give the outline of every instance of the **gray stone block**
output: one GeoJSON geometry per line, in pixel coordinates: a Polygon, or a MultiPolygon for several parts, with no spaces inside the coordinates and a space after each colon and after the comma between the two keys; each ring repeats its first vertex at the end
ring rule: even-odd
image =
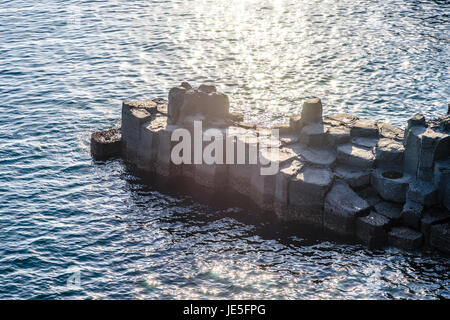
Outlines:
{"type": "Polygon", "coordinates": [[[160,127],[154,130],[154,138],[158,140],[156,148],[156,152],[154,164],[155,172],[160,175],[166,177],[174,177],[182,175],[182,164],[173,164],[171,157],[171,152],[173,147],[176,143],[171,141],[171,137],[174,130],[180,127],[173,125],[167,125],[164,127],[160,127]]]}
{"type": "Polygon", "coordinates": [[[136,161],[136,156],[140,141],[140,129],[141,125],[152,118],[152,113],[148,110],[144,108],[131,108],[125,103],[122,108],[122,123],[121,127],[122,137],[122,145],[125,151],[124,155],[128,160],[132,161],[136,161]]]}
{"type": "Polygon", "coordinates": [[[360,197],[345,183],[341,181],[336,181],[325,199],[324,208],[324,227],[342,236],[349,237],[353,237],[355,233],[355,222],[357,217],[363,216],[369,214],[370,206],[365,200],[360,197]]]}
{"type": "Polygon", "coordinates": [[[357,146],[369,149],[371,149],[377,146],[379,139],[379,138],[375,136],[376,137],[356,137],[352,138],[352,143],[357,146]]]}
{"type": "Polygon", "coordinates": [[[435,162],[434,175],[434,183],[436,187],[437,185],[438,191],[438,196],[439,202],[449,210],[450,210],[450,159],[446,160],[440,161],[435,162]]]}
{"type": "Polygon", "coordinates": [[[290,119],[289,124],[292,132],[299,134],[300,133],[302,129],[304,124],[302,120],[301,115],[295,114],[297,115],[294,115],[290,116],[289,121],[290,119]]]}
{"type": "Polygon", "coordinates": [[[327,143],[331,146],[333,146],[347,143],[350,141],[351,137],[350,132],[350,128],[343,126],[339,126],[335,127],[330,127],[327,131],[327,143]]]}
{"type": "Polygon", "coordinates": [[[450,225],[448,222],[447,224],[443,224],[433,225],[431,228],[429,241],[431,246],[441,251],[448,253],[450,253],[450,225]]]}
{"type": "Polygon", "coordinates": [[[386,217],[395,222],[399,222],[402,216],[402,206],[398,204],[384,201],[382,201],[374,205],[374,207],[376,212],[386,217]]]}
{"type": "Polygon", "coordinates": [[[414,229],[419,230],[420,228],[420,222],[422,218],[423,209],[423,205],[422,205],[411,200],[407,201],[403,207],[401,215],[402,217],[402,222],[404,225],[414,229]]]}
{"type": "Polygon", "coordinates": [[[295,220],[310,224],[322,225],[323,221],[323,205],[326,194],[333,181],[333,174],[330,169],[310,167],[305,167],[297,175],[290,180],[289,185],[289,205],[290,217],[295,220]]]}
{"type": "Polygon", "coordinates": [[[404,172],[408,173],[414,177],[417,175],[419,164],[421,152],[421,138],[422,134],[426,131],[426,128],[421,126],[415,126],[405,132],[405,138],[404,143],[405,147],[404,156],[404,172]]]}
{"type": "Polygon", "coordinates": [[[421,231],[424,235],[425,241],[427,243],[429,243],[429,238],[432,226],[438,224],[443,224],[449,222],[450,222],[450,212],[446,211],[445,209],[439,208],[434,208],[425,211],[421,220],[421,226],[420,224],[421,231]]]}
{"type": "Polygon", "coordinates": [[[363,189],[358,191],[357,194],[368,202],[372,207],[376,205],[378,203],[382,201],[383,201],[379,196],[376,190],[369,186],[369,187],[363,189]]]}
{"type": "Polygon", "coordinates": [[[372,168],[374,163],[375,157],[372,151],[365,148],[360,147],[349,144],[345,144],[337,147],[337,158],[340,163],[359,168],[368,169],[372,168]]]}
{"type": "Polygon", "coordinates": [[[303,161],[312,165],[322,167],[332,167],[336,160],[336,153],[331,148],[309,147],[302,145],[294,145],[290,147],[298,154],[299,154],[302,160],[303,161]]]}
{"type": "Polygon", "coordinates": [[[311,98],[313,99],[309,99],[304,102],[301,114],[302,121],[306,124],[313,123],[321,122],[322,120],[322,104],[320,99],[318,98],[311,98]]]}
{"type": "Polygon", "coordinates": [[[378,141],[378,145],[375,149],[376,161],[376,165],[379,167],[388,167],[397,166],[401,167],[403,164],[404,146],[400,142],[390,139],[383,138],[378,141]]]}
{"type": "Polygon", "coordinates": [[[437,188],[431,183],[419,180],[416,180],[410,184],[408,189],[407,196],[407,200],[416,202],[428,207],[437,203],[437,197],[438,195],[437,188]]]}
{"type": "Polygon", "coordinates": [[[404,203],[406,200],[406,194],[411,180],[410,176],[402,173],[396,170],[384,169],[379,168],[372,171],[371,184],[373,187],[383,199],[399,203],[404,203]]]}
{"type": "Polygon", "coordinates": [[[289,204],[289,181],[296,176],[304,165],[297,159],[293,159],[285,163],[280,166],[280,169],[275,178],[275,182],[274,205],[273,203],[274,210],[278,217],[285,221],[290,219],[288,208],[289,204]]]}
{"type": "MultiPolygon", "coordinates": [[[[437,159],[438,155],[437,156],[438,147],[442,141],[449,137],[448,134],[442,133],[429,128],[421,135],[421,151],[418,171],[417,178],[425,181],[432,182],[434,175],[434,163],[437,159]]],[[[445,149],[450,148],[450,144],[443,143],[445,149]]],[[[446,149],[447,157],[450,157],[450,151],[446,149]]]]}
{"type": "Polygon", "coordinates": [[[158,136],[156,132],[159,130],[161,130],[167,126],[167,117],[163,116],[158,116],[153,119],[146,122],[140,127],[140,135],[141,137],[137,151],[137,159],[136,164],[139,168],[144,170],[148,172],[155,172],[155,165],[156,155],[158,151],[158,136]]]}
{"type": "Polygon", "coordinates": [[[179,87],[175,87],[171,89],[170,89],[168,97],[168,113],[169,121],[172,123],[176,123],[178,120],[182,106],[183,106],[184,100],[185,95],[188,90],[185,87],[181,86],[179,87]]]}
{"type": "Polygon", "coordinates": [[[217,90],[215,86],[211,84],[201,84],[198,89],[200,91],[207,93],[217,92],[217,90]]]}
{"type": "Polygon", "coordinates": [[[326,117],[328,121],[336,121],[341,123],[342,125],[347,126],[352,126],[358,119],[358,117],[354,115],[350,114],[334,114],[336,115],[331,115],[326,117]]]}
{"type": "MultiPolygon", "coordinates": [[[[226,133],[224,129],[210,128],[211,129],[203,132],[203,139],[208,140],[203,142],[203,152],[207,151],[211,143],[217,143],[222,146],[222,148],[216,158],[210,159],[209,160],[204,158],[201,164],[195,164],[195,168],[194,181],[199,185],[214,190],[222,190],[227,185],[228,167],[225,163],[226,147],[226,140],[225,142],[226,133]],[[216,135],[220,133],[220,136],[216,135]]],[[[216,156],[215,151],[213,156],[216,156]]]]}
{"type": "Polygon", "coordinates": [[[323,146],[327,144],[327,128],[321,123],[311,123],[313,124],[308,124],[303,127],[300,134],[300,142],[308,146],[313,147],[319,147],[323,146]]]}
{"type": "Polygon", "coordinates": [[[297,156],[289,149],[270,149],[259,149],[259,158],[264,160],[262,164],[260,160],[257,165],[253,167],[253,169],[250,180],[250,198],[256,203],[258,207],[264,210],[274,210],[274,200],[276,191],[277,175],[282,165],[286,163],[292,164],[292,160],[297,156]],[[278,167],[278,171],[274,174],[267,174],[261,169],[265,167],[268,168],[269,166],[278,167]]]}
{"type": "Polygon", "coordinates": [[[95,132],[91,135],[91,154],[95,160],[105,160],[109,158],[119,156],[122,151],[121,132],[120,128],[116,128],[103,131],[95,132]]]}
{"type": "Polygon", "coordinates": [[[359,188],[370,184],[370,180],[371,170],[363,170],[356,168],[344,165],[339,165],[334,168],[334,172],[336,177],[344,181],[348,184],[353,188],[359,188]]]}
{"type": "Polygon", "coordinates": [[[351,136],[356,137],[378,136],[378,128],[377,123],[376,121],[366,120],[358,120],[352,124],[351,132],[351,136]]]}
{"type": "Polygon", "coordinates": [[[421,247],[423,243],[423,237],[422,233],[416,231],[406,227],[394,227],[388,234],[388,239],[390,244],[397,247],[407,250],[412,250],[417,249],[421,247]]]}
{"type": "Polygon", "coordinates": [[[371,212],[370,214],[364,217],[360,217],[356,219],[356,237],[370,248],[373,249],[379,248],[385,245],[387,241],[387,231],[390,222],[388,218],[374,212],[371,212]]]}

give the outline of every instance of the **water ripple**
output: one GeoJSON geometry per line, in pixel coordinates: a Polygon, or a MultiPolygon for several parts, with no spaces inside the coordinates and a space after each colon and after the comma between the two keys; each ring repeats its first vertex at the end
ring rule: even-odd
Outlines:
{"type": "Polygon", "coordinates": [[[234,208],[224,209],[197,203],[191,197],[146,185],[120,161],[94,163],[89,156],[89,132],[115,126],[120,118],[120,105],[123,100],[166,96],[169,88],[183,80],[197,84],[211,79],[232,98],[232,109],[244,113],[246,120],[264,124],[286,121],[289,115],[298,111],[304,98],[316,95],[323,99],[326,113],[353,112],[363,118],[374,118],[402,126],[412,113],[421,112],[430,117],[446,112],[449,94],[449,1],[356,1],[232,0],[224,2],[208,0],[182,1],[57,1],[45,0],[32,4],[28,1],[3,1],[0,5],[0,241],[0,298],[84,298],[89,299],[112,298],[217,298],[221,299],[274,298],[450,298],[449,259],[435,252],[407,253],[393,248],[372,252],[359,245],[350,245],[290,232],[284,225],[272,225],[256,218],[257,213],[234,208]],[[79,272],[80,283],[72,287],[66,280],[79,272]]]}

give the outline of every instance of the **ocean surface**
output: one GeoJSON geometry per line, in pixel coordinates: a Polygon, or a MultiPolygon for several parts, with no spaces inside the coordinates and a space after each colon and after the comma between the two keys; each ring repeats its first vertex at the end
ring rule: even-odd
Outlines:
{"type": "Polygon", "coordinates": [[[450,1],[265,0],[117,1],[4,1],[0,1],[0,299],[101,299],[105,298],[146,299],[217,298],[221,299],[414,298],[425,299],[450,298],[450,258],[433,251],[406,252],[393,248],[372,252],[361,246],[312,237],[273,226],[258,218],[258,212],[234,208],[217,208],[177,192],[163,192],[151,183],[145,184],[120,160],[94,164],[89,153],[90,132],[118,125],[122,100],[166,97],[169,89],[185,80],[197,85],[210,80],[231,97],[232,109],[244,113],[247,121],[267,124],[284,122],[290,114],[299,111],[303,99],[313,96],[322,97],[325,113],[350,112],[366,119],[384,120],[401,127],[413,113],[420,112],[429,118],[445,113],[449,100],[450,1]]]}

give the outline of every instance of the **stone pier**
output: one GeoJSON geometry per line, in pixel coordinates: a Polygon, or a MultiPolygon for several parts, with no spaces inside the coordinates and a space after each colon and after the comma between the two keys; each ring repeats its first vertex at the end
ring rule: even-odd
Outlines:
{"type": "Polygon", "coordinates": [[[123,102],[121,128],[93,133],[91,139],[92,156],[98,160],[121,156],[144,172],[174,179],[181,178],[211,190],[233,190],[254,203],[261,211],[274,213],[279,219],[320,227],[325,231],[344,238],[361,242],[373,248],[391,245],[410,250],[417,249],[425,245],[450,253],[450,114],[427,121],[423,115],[415,114],[403,129],[378,121],[362,119],[350,114],[322,115],[323,107],[320,98],[307,99],[296,115],[291,115],[289,124],[276,125],[272,128],[260,127],[243,122],[244,115],[230,112],[230,100],[226,94],[218,92],[215,86],[206,83],[196,89],[184,81],[180,86],[170,89],[168,100],[160,99],[123,102]],[[189,134],[189,141],[183,141],[180,128],[189,134]],[[261,174],[272,167],[278,169],[271,174],[261,174]],[[213,161],[203,157],[207,153],[213,161]],[[185,143],[186,148],[180,148],[180,143],[185,143]],[[173,153],[178,154],[178,158],[174,160],[173,153]]]}

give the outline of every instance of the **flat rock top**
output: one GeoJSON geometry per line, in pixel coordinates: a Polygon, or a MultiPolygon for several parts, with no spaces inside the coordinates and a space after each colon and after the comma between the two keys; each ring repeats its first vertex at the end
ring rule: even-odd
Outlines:
{"type": "Polygon", "coordinates": [[[377,148],[380,149],[392,151],[404,151],[404,147],[402,143],[392,139],[388,138],[383,138],[378,141],[378,145],[377,148]]]}
{"type": "Polygon", "coordinates": [[[376,137],[356,137],[352,139],[352,143],[355,145],[367,148],[371,148],[375,147],[378,143],[379,139],[376,137]]]}
{"type": "Polygon", "coordinates": [[[155,101],[151,100],[133,100],[131,101],[127,101],[123,102],[123,105],[128,107],[131,108],[137,108],[148,109],[155,108],[157,107],[157,103],[155,101]]]}
{"type": "Polygon", "coordinates": [[[353,125],[354,128],[365,129],[378,130],[377,122],[372,120],[368,120],[360,119],[361,120],[357,120],[353,125]]]}
{"type": "Polygon", "coordinates": [[[120,128],[114,128],[116,129],[111,129],[103,131],[99,131],[92,134],[92,138],[96,140],[96,141],[104,144],[108,143],[112,143],[121,141],[121,132],[120,128]]]}
{"type": "Polygon", "coordinates": [[[152,113],[147,109],[135,108],[131,108],[133,109],[130,109],[131,114],[135,117],[140,119],[144,119],[150,117],[151,117],[152,113]]]}
{"type": "Polygon", "coordinates": [[[379,134],[384,138],[394,139],[398,140],[402,140],[404,136],[404,130],[400,128],[387,123],[385,123],[379,122],[381,123],[377,123],[378,127],[379,134]]]}
{"type": "Polygon", "coordinates": [[[447,238],[450,239],[450,223],[445,223],[447,224],[437,224],[432,226],[432,232],[436,232],[440,234],[439,235],[447,238]]]}
{"type": "Polygon", "coordinates": [[[333,126],[328,128],[328,134],[333,135],[350,135],[350,128],[343,126],[333,126]]]}
{"type": "Polygon", "coordinates": [[[349,185],[343,182],[336,181],[333,186],[326,196],[325,203],[331,204],[334,207],[339,208],[339,212],[343,214],[356,214],[368,210],[370,206],[367,202],[356,194],[349,186],[349,185]]]}
{"type": "Polygon", "coordinates": [[[348,143],[348,144],[341,145],[337,147],[338,152],[351,156],[365,159],[369,160],[373,160],[374,159],[374,155],[372,151],[365,148],[348,143]]]}
{"type": "Polygon", "coordinates": [[[354,115],[350,114],[334,114],[336,115],[331,115],[326,117],[326,120],[329,120],[336,121],[344,125],[350,125],[358,120],[358,117],[354,115]]]}
{"type": "Polygon", "coordinates": [[[401,217],[402,207],[398,204],[396,204],[384,201],[381,201],[374,206],[377,213],[378,213],[390,219],[400,219],[401,217]]]}
{"type": "Polygon", "coordinates": [[[296,180],[300,180],[305,182],[309,184],[312,184],[320,186],[326,186],[330,185],[333,179],[333,174],[331,170],[326,168],[305,167],[296,177],[296,180]]]}
{"type": "Polygon", "coordinates": [[[336,154],[333,150],[326,148],[306,147],[308,146],[299,145],[295,150],[299,153],[304,161],[313,164],[321,166],[331,166],[336,160],[336,154]]]}

